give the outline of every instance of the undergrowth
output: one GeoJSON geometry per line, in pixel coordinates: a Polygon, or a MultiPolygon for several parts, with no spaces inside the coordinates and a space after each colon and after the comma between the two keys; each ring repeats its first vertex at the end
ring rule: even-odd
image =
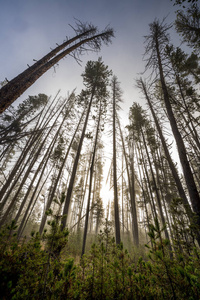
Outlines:
{"type": "MultiPolygon", "coordinates": [[[[158,221],[150,226],[149,235],[150,241],[146,247],[147,248],[146,255],[143,248],[143,256],[137,258],[124,249],[123,244],[116,245],[111,230],[110,224],[106,221],[104,229],[100,233],[95,243],[92,244],[90,251],[77,262],[66,252],[69,232],[66,230],[62,230],[57,218],[52,216],[52,218],[49,222],[50,230],[40,237],[38,233],[32,233],[29,240],[18,241],[15,233],[16,227],[14,222],[2,229],[0,236],[0,299],[10,300],[23,299],[132,299],[200,299],[200,275],[199,250],[196,246],[190,249],[190,254],[177,251],[170,252],[169,247],[169,241],[161,237],[163,229],[160,228],[158,221]]],[[[51,216],[51,210],[47,213],[51,216]]]]}

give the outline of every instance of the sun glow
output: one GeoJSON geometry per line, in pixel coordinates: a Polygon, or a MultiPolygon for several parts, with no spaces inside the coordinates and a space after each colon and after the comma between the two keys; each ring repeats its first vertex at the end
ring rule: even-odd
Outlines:
{"type": "Polygon", "coordinates": [[[104,207],[105,208],[107,207],[108,203],[108,202],[113,200],[113,189],[111,188],[110,187],[108,183],[103,183],[100,193],[100,195],[102,199],[104,207]]]}

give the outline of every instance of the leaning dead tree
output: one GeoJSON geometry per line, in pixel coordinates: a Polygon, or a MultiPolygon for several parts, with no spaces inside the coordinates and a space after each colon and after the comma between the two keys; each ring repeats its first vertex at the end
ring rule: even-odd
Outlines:
{"type": "Polygon", "coordinates": [[[67,55],[72,54],[76,58],[84,52],[89,49],[93,51],[99,51],[103,43],[107,45],[111,42],[111,38],[115,36],[112,28],[106,28],[101,32],[99,32],[98,28],[90,24],[84,24],[79,21],[73,29],[75,32],[75,37],[68,39],[51,51],[46,55],[29,67],[24,71],[10,81],[4,86],[0,90],[0,114],[6,109],[21,95],[38,79],[47,71],[56,64],[63,58],[67,55]]]}

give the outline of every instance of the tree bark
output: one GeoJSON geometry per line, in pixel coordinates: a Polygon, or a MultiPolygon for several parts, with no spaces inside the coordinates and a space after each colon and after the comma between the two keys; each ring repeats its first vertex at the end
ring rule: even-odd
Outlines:
{"type": "MultiPolygon", "coordinates": [[[[28,197],[34,183],[41,169],[42,169],[41,174],[41,175],[43,174],[50,157],[50,156],[52,153],[56,142],[59,134],[65,121],[68,116],[69,112],[71,109],[73,105],[73,103],[68,109],[61,123],[60,123],[59,127],[54,136],[51,142],[51,143],[44,154],[42,159],[37,169],[26,193],[22,202],[15,218],[16,223],[17,222],[19,217],[20,216],[28,197]]],[[[31,197],[28,207],[30,207],[31,204],[34,198],[35,192],[36,194],[37,189],[35,188],[32,196],[31,197]]],[[[42,176],[40,176],[39,181],[42,179],[42,176]]],[[[70,98],[69,96],[68,101],[70,98]]],[[[65,107],[67,104],[66,102],[65,107]]]]}
{"type": "Polygon", "coordinates": [[[8,97],[12,97],[13,93],[13,91],[17,91],[19,89],[19,85],[26,81],[28,77],[38,70],[43,66],[59,52],[65,48],[76,40],[88,35],[94,31],[94,29],[91,29],[84,32],[66,41],[54,49],[35,63],[10,81],[4,86],[1,88],[0,93],[0,98],[8,97]]]}
{"type": "Polygon", "coordinates": [[[144,93],[149,107],[155,123],[163,148],[170,168],[174,179],[180,196],[182,200],[184,206],[189,215],[192,215],[192,211],[181,182],[177,171],[175,166],[173,162],[166,143],[165,139],[163,135],[162,130],[159,123],[155,113],[149,96],[148,95],[145,84],[144,83],[141,79],[140,82],[142,84],[142,88],[144,93]]]}
{"type": "MultiPolygon", "coordinates": [[[[147,146],[145,139],[144,134],[142,127],[141,128],[141,132],[144,146],[146,151],[147,157],[148,160],[151,173],[151,175],[155,191],[157,202],[158,207],[161,220],[162,224],[163,228],[164,227],[166,222],[165,219],[163,212],[161,201],[161,200],[158,187],[156,181],[152,166],[151,159],[150,161],[150,156],[148,151],[147,146]]],[[[170,243],[170,240],[167,228],[164,229],[166,239],[168,239],[170,243]]],[[[171,251],[171,246],[169,243],[169,245],[171,251]]]]}
{"type": "MultiPolygon", "coordinates": [[[[103,41],[108,41],[111,36],[113,36],[113,30],[108,30],[104,32],[84,39],[78,42],[72,46],[68,48],[50,60],[46,59],[40,61],[35,65],[29,69],[25,71],[25,76],[23,73],[19,75],[19,79],[15,78],[14,77],[13,82],[11,82],[8,87],[6,84],[0,91],[0,114],[6,109],[27,89],[38,79],[53,66],[57,63],[63,58],[67,55],[71,53],[75,50],[81,47],[83,44],[100,39],[103,41]]],[[[49,57],[52,55],[52,51],[51,53],[44,57],[49,57]]],[[[57,53],[57,47],[54,51],[57,53]]],[[[77,39],[77,37],[74,38],[77,39]]],[[[99,46],[100,48],[100,43],[99,46]]]]}
{"type": "MultiPolygon", "coordinates": [[[[136,207],[135,198],[135,190],[133,184],[133,182],[134,178],[130,176],[129,165],[125,147],[124,140],[120,124],[119,119],[117,119],[120,132],[121,139],[122,143],[123,152],[125,160],[127,176],[128,178],[128,183],[130,198],[131,209],[132,225],[133,241],[136,246],[140,245],[139,244],[139,239],[138,224],[136,207]]],[[[134,172],[133,169],[133,165],[132,168],[132,172],[134,172]]]]}
{"type": "Polygon", "coordinates": [[[115,224],[115,232],[116,244],[118,244],[121,242],[120,233],[120,222],[119,215],[118,196],[117,177],[117,169],[116,150],[116,80],[114,77],[113,84],[113,88],[112,86],[113,92],[113,135],[113,176],[114,194],[114,206],[115,224]]]}
{"type": "Polygon", "coordinates": [[[81,257],[84,255],[85,251],[86,240],[87,236],[88,224],[89,217],[90,203],[92,187],[92,183],[93,177],[94,167],[96,154],[97,146],[99,131],[101,116],[101,104],[100,102],[99,114],[97,126],[95,138],[94,145],[93,153],[91,163],[90,170],[89,187],[88,197],[86,213],[85,224],[84,230],[83,241],[81,257]]]}
{"type": "Polygon", "coordinates": [[[81,136],[78,147],[75,159],[73,166],[73,168],[69,183],[67,191],[67,193],[64,204],[63,213],[62,225],[62,229],[64,229],[66,225],[67,217],[70,203],[72,195],[73,189],[74,184],[79,160],[82,147],[86,129],[91,108],[93,99],[95,92],[95,86],[92,92],[85,120],[81,136]]]}
{"type": "MultiPolygon", "coordinates": [[[[50,207],[52,203],[56,191],[57,185],[58,187],[58,182],[60,178],[65,165],[68,157],[69,151],[70,151],[75,138],[76,134],[78,130],[84,114],[84,112],[83,112],[74,133],[69,145],[66,153],[61,166],[55,182],[46,206],[45,211],[47,211],[50,207]]],[[[46,222],[47,216],[48,215],[44,214],[40,224],[39,233],[42,234],[46,222]]]]}
{"type": "Polygon", "coordinates": [[[183,140],[179,131],[175,117],[172,108],[167,88],[165,81],[163,69],[160,52],[158,38],[158,37],[155,33],[155,44],[157,56],[159,73],[160,74],[160,78],[163,94],[165,105],[170,123],[174,137],[175,138],[179,156],[183,171],[184,176],[190,197],[191,202],[193,210],[197,217],[197,223],[200,227],[200,198],[194,179],[190,166],[187,156],[187,154],[183,140]]]}
{"type": "MultiPolygon", "coordinates": [[[[20,184],[15,194],[15,195],[9,204],[0,222],[0,226],[2,226],[6,220],[10,211],[11,210],[19,195],[28,177],[30,172],[37,160],[41,152],[44,147],[46,140],[50,134],[56,123],[58,118],[59,118],[59,114],[58,114],[52,126],[51,125],[45,137],[43,137],[43,139],[39,145],[36,145],[35,152],[27,168],[20,184]]],[[[9,193],[7,193],[7,197],[4,199],[4,203],[6,198],[7,201],[8,196],[9,198],[9,193]]],[[[38,138],[42,139],[42,135],[38,138]]],[[[59,109],[61,108],[60,106],[59,109]]],[[[57,110],[56,111],[57,113],[57,110]]],[[[2,204],[3,206],[3,203],[2,204]]]]}

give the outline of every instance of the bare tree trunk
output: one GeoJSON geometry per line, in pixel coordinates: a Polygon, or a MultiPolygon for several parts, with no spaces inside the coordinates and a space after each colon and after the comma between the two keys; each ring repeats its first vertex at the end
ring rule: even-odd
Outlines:
{"type": "Polygon", "coordinates": [[[192,205],[193,210],[197,216],[197,223],[200,227],[200,198],[194,179],[190,166],[187,156],[187,154],[183,140],[179,131],[175,117],[172,108],[167,88],[165,81],[163,70],[159,45],[158,37],[159,36],[155,35],[155,47],[157,55],[159,74],[160,74],[160,78],[163,94],[165,105],[170,123],[174,137],[175,138],[179,156],[183,171],[184,176],[190,197],[190,198],[192,205]]]}
{"type": "Polygon", "coordinates": [[[82,214],[84,201],[86,193],[87,188],[87,184],[90,170],[89,167],[91,163],[92,155],[90,155],[87,171],[85,180],[82,190],[82,194],[83,194],[81,201],[81,205],[79,209],[78,217],[77,228],[77,232],[80,228],[80,222],[82,218],[81,216],[82,214]]]}
{"type": "MultiPolygon", "coordinates": [[[[2,188],[0,192],[0,199],[2,200],[0,206],[1,211],[6,202],[10,194],[15,186],[18,182],[20,177],[24,171],[29,162],[28,158],[27,160],[23,167],[22,168],[22,164],[27,156],[28,154],[31,158],[33,156],[38,146],[39,145],[35,145],[37,141],[41,138],[43,134],[43,130],[40,129],[43,128],[45,129],[46,125],[47,127],[48,122],[50,119],[50,117],[53,117],[50,112],[48,118],[46,118],[51,109],[51,108],[57,97],[58,93],[57,94],[51,103],[47,110],[45,115],[42,120],[38,119],[38,120],[35,126],[33,136],[30,137],[23,150],[18,160],[10,174],[6,182],[2,188]],[[4,196],[6,192],[10,185],[11,185],[10,189],[7,193],[7,196],[3,199],[4,196]],[[29,151],[32,149],[32,152],[29,151]]],[[[58,104],[56,103],[54,107],[58,104]]]]}
{"type": "Polygon", "coordinates": [[[134,233],[133,231],[134,241],[135,245],[138,246],[139,244],[139,236],[138,227],[137,210],[136,203],[135,186],[135,178],[134,161],[134,145],[131,145],[131,149],[129,149],[130,153],[130,171],[131,179],[130,184],[132,196],[131,199],[131,205],[132,209],[133,223],[134,233]]]}
{"type": "MultiPolygon", "coordinates": [[[[138,225],[137,215],[135,199],[135,191],[132,180],[134,180],[134,178],[135,177],[131,177],[129,169],[129,165],[125,147],[124,140],[120,124],[119,119],[117,119],[120,132],[121,139],[122,143],[124,158],[125,158],[126,170],[128,179],[128,183],[130,198],[131,209],[132,225],[133,241],[136,246],[140,245],[139,244],[139,240],[138,225]]],[[[133,167],[132,165],[132,172],[134,172],[133,167]]],[[[134,174],[132,175],[134,176],[134,174]]]]}
{"type": "Polygon", "coordinates": [[[18,229],[17,234],[18,239],[20,238],[24,230],[29,219],[34,208],[39,197],[41,191],[51,173],[53,168],[53,165],[52,167],[48,173],[48,174],[42,184],[38,192],[34,202],[33,205],[32,204],[33,201],[38,188],[41,182],[41,179],[43,175],[45,168],[45,166],[44,166],[39,179],[30,200],[23,217],[21,221],[18,229]],[[32,205],[32,209],[31,206],[31,204],[32,205]]]}
{"type": "MultiPolygon", "coordinates": [[[[157,118],[152,105],[151,100],[147,92],[146,86],[145,85],[141,78],[139,81],[139,86],[140,84],[144,93],[153,117],[156,127],[158,133],[164,150],[166,157],[174,179],[178,190],[179,194],[191,223],[192,224],[196,223],[196,221],[193,217],[193,213],[187,198],[180,179],[178,173],[170,155],[167,145],[157,118]]],[[[196,233],[197,237],[197,241],[200,246],[200,236],[198,232],[198,230],[196,233]]],[[[198,222],[197,220],[197,224],[199,224],[198,222]]]]}
{"type": "MultiPolygon", "coordinates": [[[[75,138],[77,132],[81,123],[84,113],[85,112],[83,112],[74,133],[69,145],[66,153],[61,166],[59,170],[59,174],[57,176],[52,190],[49,198],[47,202],[47,204],[45,208],[45,211],[49,209],[52,203],[55,193],[56,189],[58,185],[58,182],[60,178],[67,160],[69,152],[70,152],[71,148],[75,138]]],[[[40,226],[39,233],[42,234],[46,221],[47,216],[48,215],[44,214],[42,219],[41,222],[40,226]]]]}
{"type": "Polygon", "coordinates": [[[155,113],[149,96],[148,95],[145,84],[144,83],[141,79],[140,82],[142,84],[142,88],[144,93],[153,117],[156,127],[157,130],[163,147],[166,157],[167,160],[173,176],[176,183],[177,188],[180,196],[183,202],[185,208],[187,212],[191,215],[192,213],[190,206],[181,182],[177,171],[175,166],[173,162],[166,143],[165,139],[163,135],[162,130],[160,126],[155,113]]]}
{"type": "MultiPolygon", "coordinates": [[[[41,143],[39,145],[35,145],[39,147],[38,148],[36,151],[36,152],[31,160],[29,165],[23,177],[18,189],[17,190],[14,197],[13,198],[9,204],[6,211],[3,216],[1,220],[0,225],[1,226],[3,225],[7,218],[9,213],[17,199],[27,179],[29,174],[37,160],[41,152],[44,147],[46,140],[50,134],[56,123],[58,118],[59,118],[59,114],[58,114],[52,126],[51,125],[46,135],[43,139],[41,143]]],[[[7,198],[9,195],[10,194],[7,194],[7,198]]],[[[60,110],[60,107],[59,108],[60,110]]]]}
{"type": "Polygon", "coordinates": [[[124,170],[124,165],[123,167],[124,160],[124,156],[122,151],[122,176],[121,180],[122,178],[121,185],[121,192],[122,208],[122,224],[123,236],[124,234],[124,226],[125,228],[124,219],[124,192],[123,188],[124,184],[124,174],[123,176],[124,170]]]}
{"type": "MultiPolygon", "coordinates": [[[[87,37],[68,48],[50,60],[48,57],[54,56],[59,50],[54,50],[53,55],[51,51],[47,56],[44,56],[48,58],[48,59],[41,60],[33,66],[29,69],[25,71],[25,76],[24,73],[20,74],[19,78],[14,79],[10,84],[8,88],[6,84],[0,91],[0,114],[7,108],[27,89],[38,79],[53,66],[57,63],[63,58],[67,55],[71,53],[75,50],[79,48],[84,44],[90,43],[90,42],[94,41],[93,47],[99,48],[101,44],[100,40],[108,43],[110,39],[113,35],[113,29],[109,29],[99,34],[95,35],[91,37],[87,37]]],[[[65,42],[61,47],[60,45],[61,49],[66,47],[65,42]]],[[[78,38],[76,37],[73,39],[75,40],[78,38]]]]}
{"type": "Polygon", "coordinates": [[[101,112],[102,112],[101,108],[101,104],[100,102],[99,115],[97,125],[96,133],[95,138],[93,153],[92,158],[90,169],[89,187],[88,197],[86,213],[85,223],[84,232],[83,240],[82,251],[81,257],[83,256],[85,252],[85,248],[87,235],[88,224],[89,216],[90,202],[92,187],[93,174],[95,161],[97,146],[99,132],[101,116],[101,112]]]}
{"type": "Polygon", "coordinates": [[[85,36],[86,36],[96,32],[95,28],[93,27],[78,35],[64,42],[60,45],[58,46],[50,52],[35,63],[6,84],[0,91],[0,98],[3,97],[12,97],[13,91],[17,91],[20,87],[19,84],[21,84],[26,81],[28,77],[38,70],[43,66],[52,58],[59,52],[69,45],[70,44],[79,39],[80,39],[85,36]]]}
{"type": "MultiPolygon", "coordinates": [[[[15,218],[16,223],[18,219],[21,214],[22,211],[26,202],[33,185],[41,169],[42,169],[41,175],[42,174],[43,174],[50,157],[50,156],[52,153],[56,142],[59,134],[65,121],[69,114],[69,112],[71,109],[73,105],[73,103],[67,110],[65,114],[61,123],[60,124],[58,129],[51,142],[51,143],[47,149],[46,152],[43,156],[43,158],[38,166],[36,171],[27,191],[21,204],[17,214],[15,218]]],[[[34,198],[35,192],[36,194],[37,189],[35,188],[32,196],[30,200],[30,203],[29,208],[34,198]]],[[[39,181],[42,179],[42,176],[40,176],[39,181]]],[[[69,102],[70,98],[70,96],[68,99],[69,102]]],[[[65,107],[67,104],[66,102],[65,107]]],[[[66,107],[63,108],[66,109],[66,107]]]]}
{"type": "Polygon", "coordinates": [[[150,195],[149,200],[150,198],[150,204],[153,218],[156,219],[154,218],[158,219],[158,216],[156,208],[152,191],[150,180],[147,168],[147,166],[142,149],[141,148],[141,140],[138,147],[139,149],[139,153],[141,158],[143,170],[142,169],[145,178],[145,182],[146,190],[147,190],[149,195],[150,195]]]}
{"type": "MultiPolygon", "coordinates": [[[[159,211],[160,216],[163,227],[165,226],[165,219],[162,208],[161,200],[159,192],[155,178],[155,177],[152,166],[149,154],[146,143],[142,127],[141,126],[141,131],[142,135],[143,143],[145,147],[146,152],[148,160],[151,173],[151,175],[153,183],[155,190],[156,197],[159,211]]],[[[169,235],[167,230],[165,227],[165,231],[164,229],[166,239],[168,239],[170,241],[169,235]]],[[[170,249],[171,251],[171,247],[170,245],[170,249]]]]}
{"type": "MultiPolygon", "coordinates": [[[[140,185],[142,190],[142,194],[144,202],[145,210],[147,221],[147,227],[149,231],[150,228],[150,222],[149,215],[147,207],[147,203],[144,189],[144,185],[142,179],[141,168],[139,162],[137,151],[136,152],[136,157],[138,165],[139,175],[140,180],[141,184],[140,185]]],[[[145,221],[144,224],[145,226],[145,221]]]]}
{"type": "Polygon", "coordinates": [[[85,120],[81,136],[78,147],[74,163],[73,168],[68,187],[67,194],[65,200],[63,212],[62,227],[64,229],[66,225],[67,217],[70,203],[72,195],[73,189],[74,184],[79,160],[82,147],[86,129],[90,112],[91,107],[95,91],[95,87],[92,92],[85,120]]]}
{"type": "MultiPolygon", "coordinates": [[[[97,171],[95,168],[94,175],[94,180],[93,191],[92,200],[91,207],[95,206],[94,205],[94,201],[96,196],[96,179],[97,181],[96,177],[97,177],[96,175],[97,171]]],[[[91,210],[89,223],[90,225],[89,232],[92,233],[93,229],[93,210],[91,210]]]]}
{"type": "MultiPolygon", "coordinates": [[[[190,112],[187,104],[186,101],[182,88],[180,79],[178,75],[176,75],[176,80],[180,91],[181,97],[183,101],[185,110],[187,114],[187,118],[183,113],[182,115],[184,118],[187,125],[190,130],[190,134],[191,134],[195,142],[197,147],[198,147],[198,150],[200,150],[200,142],[198,134],[196,130],[196,128],[193,121],[192,116],[190,112]],[[191,128],[190,126],[191,124],[191,128]]],[[[182,102],[181,103],[182,105],[182,102]]]]}
{"type": "Polygon", "coordinates": [[[113,176],[114,194],[114,205],[115,223],[115,232],[116,244],[120,244],[121,240],[120,235],[120,222],[119,215],[118,196],[117,177],[117,168],[116,149],[116,78],[114,78],[113,81],[113,88],[112,86],[113,92],[112,98],[113,104],[113,147],[113,176]]]}

